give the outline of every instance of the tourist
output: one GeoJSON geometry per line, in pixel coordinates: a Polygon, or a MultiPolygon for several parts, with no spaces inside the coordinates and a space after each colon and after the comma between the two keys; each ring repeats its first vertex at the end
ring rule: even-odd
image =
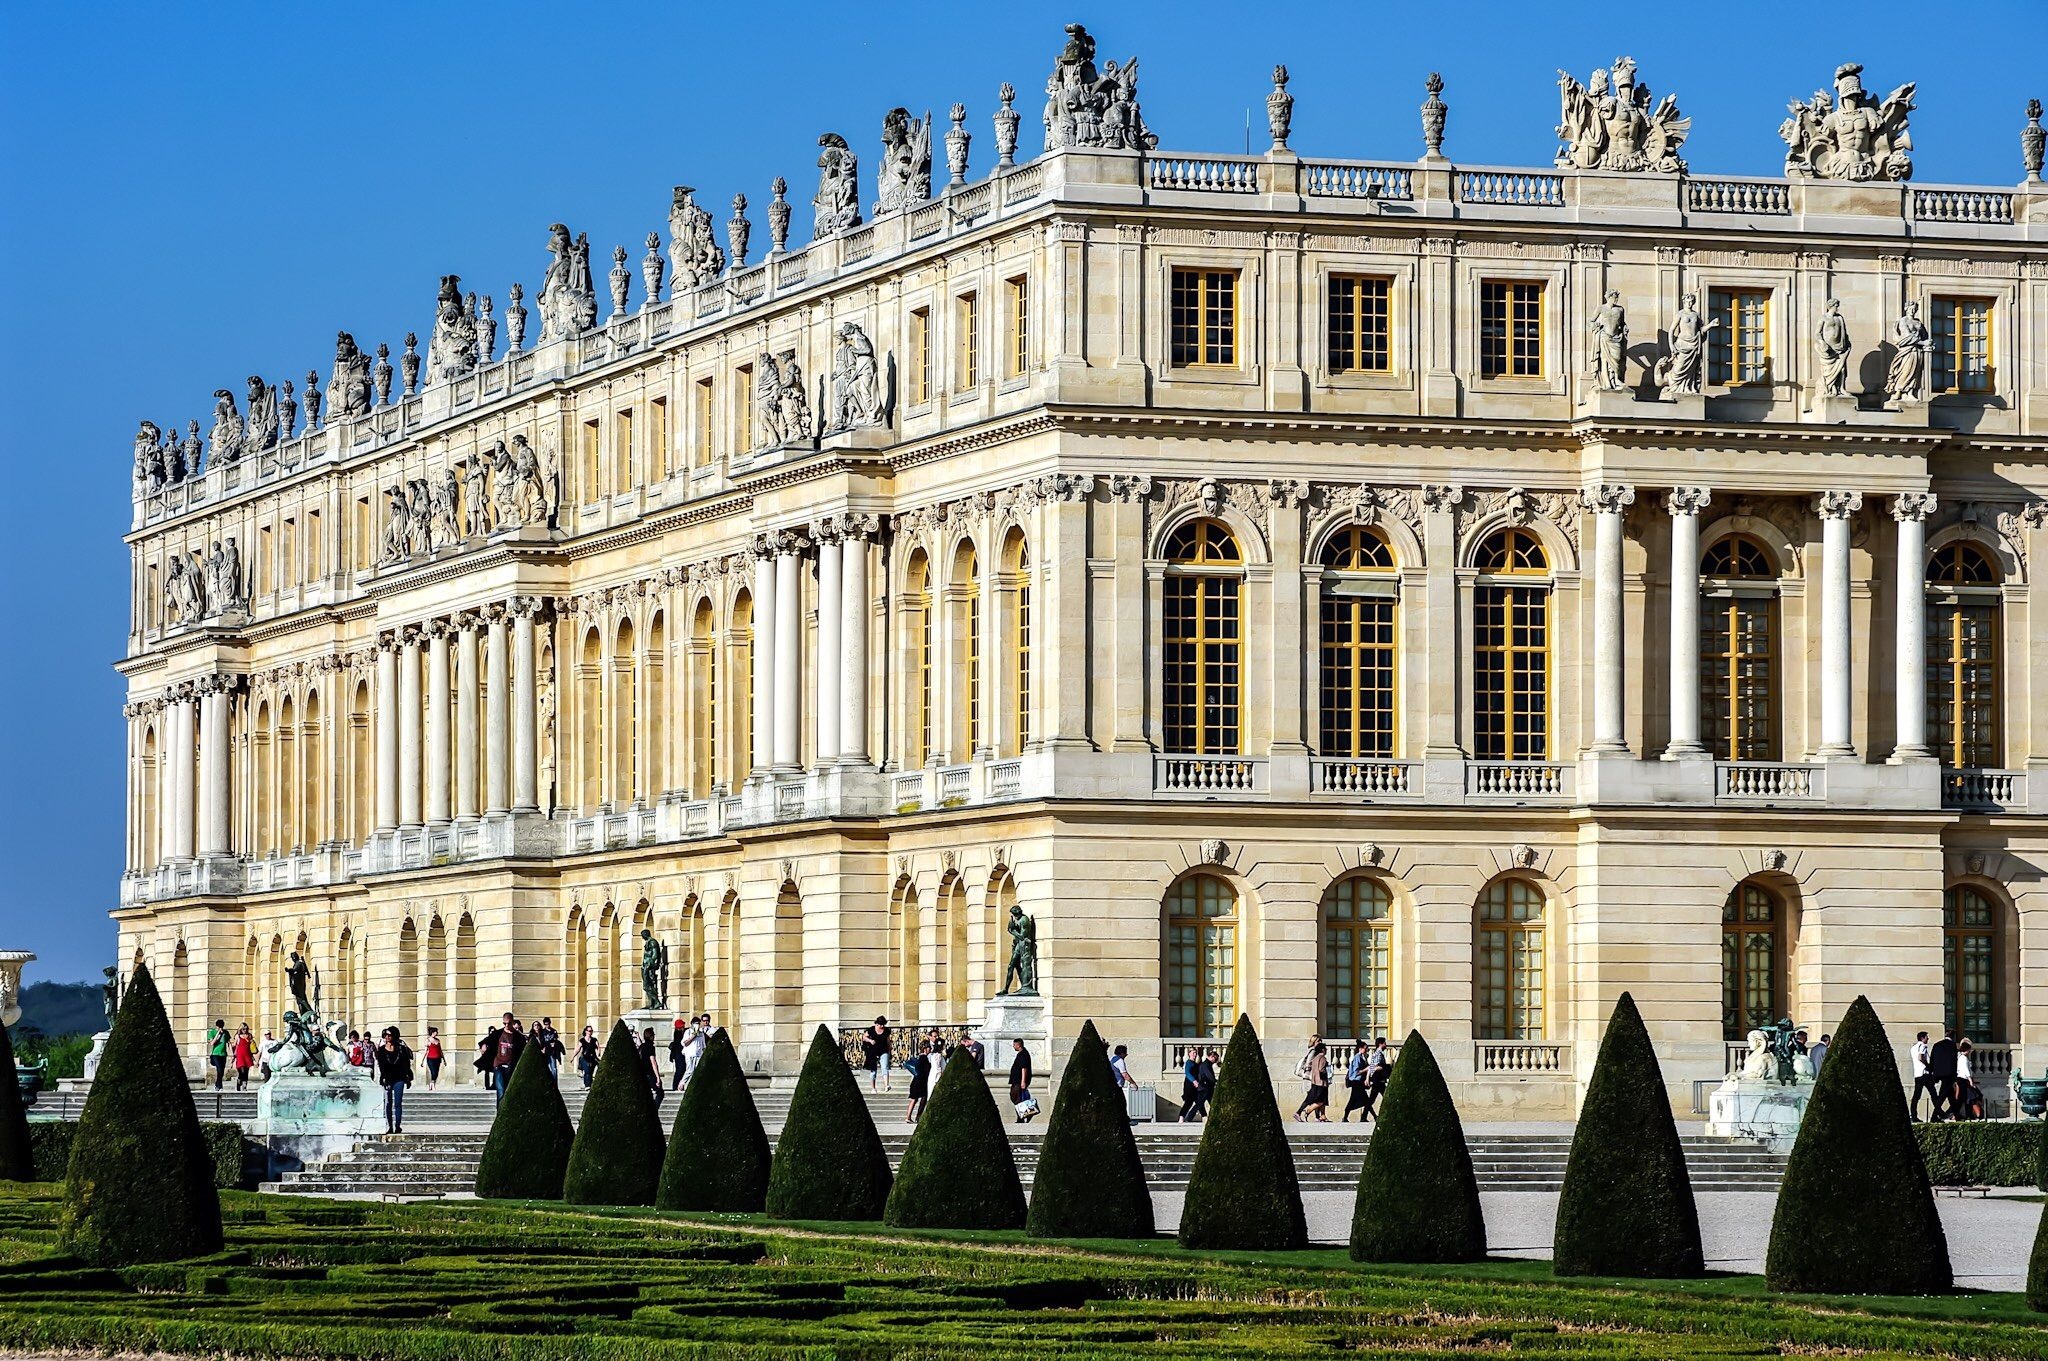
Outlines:
{"type": "Polygon", "coordinates": [[[233,1046],[233,1060],[237,1075],[237,1091],[246,1089],[250,1070],[255,1066],[255,1046],[248,1024],[244,1023],[238,1027],[233,1046]]]}
{"type": "Polygon", "coordinates": [[[428,1026],[424,1054],[429,1092],[437,1089],[438,1076],[444,1060],[444,1051],[437,1027],[428,1026]]]}
{"type": "Polygon", "coordinates": [[[1033,1072],[1031,1056],[1020,1037],[1013,1040],[1013,1058],[1009,1075],[1010,1098],[1016,1113],[1017,1123],[1027,1123],[1039,1113],[1039,1105],[1030,1093],[1033,1072]]]}
{"type": "Polygon", "coordinates": [[[224,1088],[225,1073],[231,1041],[224,1019],[216,1019],[209,1036],[208,1049],[208,1060],[213,1078],[213,1086],[217,1092],[224,1088]]]}
{"type": "Polygon", "coordinates": [[[275,1043],[274,1032],[266,1030],[263,1035],[259,1061],[259,1082],[268,1082],[272,1074],[269,1056],[275,1043]]]}
{"type": "Polygon", "coordinates": [[[1198,1105],[1197,1116],[1206,1120],[1220,1078],[1221,1054],[1215,1047],[1207,1048],[1197,1068],[1198,1105]]]}
{"type": "Polygon", "coordinates": [[[1973,1045],[1966,1036],[1957,1043],[1956,1069],[1951,1110],[1957,1121],[1982,1119],[1984,1114],[1984,1098],[1982,1090],[1974,1081],[1973,1059],[1973,1045]]]}
{"type": "Polygon", "coordinates": [[[891,1031],[885,1015],[878,1015],[873,1025],[864,1032],[861,1039],[864,1066],[869,1074],[871,1090],[889,1091],[891,1048],[891,1031]]]}
{"type": "Polygon", "coordinates": [[[599,1049],[594,1027],[586,1024],[579,1039],[577,1054],[577,1065],[584,1088],[590,1087],[599,1061],[599,1049]]]}
{"type": "Polygon", "coordinates": [[[694,1074],[705,1053],[712,1031],[710,1013],[705,1013],[695,1018],[687,1034],[684,1048],[686,1064],[684,1087],[694,1074]]]}
{"type": "Polygon", "coordinates": [[[540,1044],[543,1057],[547,1063],[551,1077],[559,1079],[559,1063],[565,1052],[559,1033],[553,1025],[551,1017],[543,1017],[529,1037],[530,1041],[540,1044]]]}
{"type": "Polygon", "coordinates": [[[1294,1117],[1298,1121],[1311,1117],[1320,1122],[1327,1122],[1327,1107],[1329,1099],[1330,1065],[1327,1047],[1319,1035],[1312,1037],[1300,1071],[1307,1085],[1305,1096],[1294,1117]]]}
{"type": "Polygon", "coordinates": [[[644,1027],[638,1047],[638,1051],[656,1106],[660,1105],[665,1094],[652,1027],[644,1027]]]}
{"type": "Polygon", "coordinates": [[[528,1040],[514,1014],[508,1011],[502,1015],[501,1024],[488,1032],[481,1043],[478,1067],[489,1072],[497,1103],[501,1104],[513,1070],[528,1040]]]}
{"type": "Polygon", "coordinates": [[[1831,1034],[1824,1033],[1818,1042],[1809,1049],[1809,1057],[1816,1079],[1817,1079],[1831,1044],[1831,1034]]]}
{"type": "Polygon", "coordinates": [[[1933,1096],[1930,1121],[1939,1123],[1952,1114],[1958,1068],[1958,1047],[1953,1033],[1946,1033],[1930,1047],[1927,1059],[1927,1072],[1931,1081],[1933,1096]]]}
{"type": "Polygon", "coordinates": [[[413,1052],[402,1041],[396,1027],[388,1026],[383,1030],[380,1042],[374,1049],[374,1061],[378,1080],[385,1090],[384,1111],[388,1134],[402,1134],[403,1094],[413,1079],[413,1052]]]}
{"type": "Polygon", "coordinates": [[[368,1046],[363,1035],[355,1030],[350,1030],[347,1037],[346,1056],[349,1065],[358,1067],[367,1066],[370,1061],[368,1046]]]}
{"type": "Polygon", "coordinates": [[[671,1090],[680,1090],[683,1086],[687,1067],[686,1058],[688,1023],[684,1018],[675,1018],[668,1047],[671,1069],[671,1090]]]}
{"type": "Polygon", "coordinates": [[[1933,1106],[1938,1107],[1940,1101],[1937,1085],[1928,1068],[1930,1049],[1928,1031],[1918,1031],[1910,1052],[1913,1082],[1910,1116],[1915,1121],[1920,1120],[1919,1107],[1922,1092],[1927,1093],[1933,1106]]]}
{"type": "Polygon", "coordinates": [[[985,1068],[985,1052],[982,1042],[970,1033],[960,1046],[969,1056],[978,1071],[985,1068]]]}
{"type": "Polygon", "coordinates": [[[1128,1049],[1126,1045],[1120,1044],[1114,1047],[1110,1061],[1111,1069],[1119,1089],[1128,1091],[1137,1087],[1137,1083],[1130,1073],[1128,1063],[1128,1049]]]}
{"type": "Polygon", "coordinates": [[[1385,1037],[1377,1037],[1366,1063],[1366,1098],[1361,1116],[1361,1122],[1368,1119],[1376,1120],[1375,1106],[1386,1088],[1391,1072],[1392,1062],[1385,1037]]]}
{"type": "Polygon", "coordinates": [[[907,1124],[916,1124],[926,1103],[932,1064],[930,1041],[926,1040],[922,1050],[914,1053],[906,1061],[904,1067],[909,1078],[908,1099],[905,1120],[907,1124]]]}
{"type": "Polygon", "coordinates": [[[1183,1080],[1181,1109],[1178,1118],[1182,1123],[1196,1119],[1201,1107],[1200,1073],[1202,1058],[1200,1048],[1191,1048],[1185,1054],[1182,1069],[1183,1080]]]}
{"type": "Polygon", "coordinates": [[[1363,1046],[1355,1046],[1347,1065],[1345,1080],[1347,1091],[1347,1102],[1340,1116],[1340,1123],[1347,1123],[1353,1111],[1366,1107],[1368,1101],[1366,1077],[1370,1048],[1363,1046]]]}

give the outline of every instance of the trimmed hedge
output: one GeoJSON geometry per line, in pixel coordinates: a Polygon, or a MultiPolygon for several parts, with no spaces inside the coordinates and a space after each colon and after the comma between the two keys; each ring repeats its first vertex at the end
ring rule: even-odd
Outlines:
{"type": "Polygon", "coordinates": [[[495,1113],[477,1171],[476,1195],[485,1199],[561,1200],[575,1132],[554,1074],[550,1070],[540,1044],[526,1043],[495,1113]]]}
{"type": "Polygon", "coordinates": [[[627,1206],[653,1205],[666,1149],[648,1072],[626,1023],[618,1020],[612,1029],[585,1101],[563,1181],[562,1200],[572,1204],[627,1206]]]}
{"type": "Polygon", "coordinates": [[[0,1084],[5,1090],[0,1092],[0,1180],[25,1181],[32,1179],[33,1157],[25,1110],[16,1076],[16,1063],[8,1030],[4,1023],[0,1023],[0,1084]]]}
{"type": "MultiPolygon", "coordinates": [[[[232,1122],[208,1122],[200,1126],[212,1169],[213,1184],[220,1189],[246,1188],[249,1183],[245,1173],[249,1141],[240,1125],[232,1122]]],[[[31,1181],[56,1183],[65,1179],[78,1127],[78,1121],[35,1121],[28,1125],[33,1162],[31,1181]]]]}
{"type": "Polygon", "coordinates": [[[725,1028],[715,1029],[696,1068],[691,1071],[678,1107],[661,1170],[655,1203],[659,1209],[755,1214],[763,1210],[770,1173],[771,1150],[748,1085],[725,1028]]]}
{"type": "Polygon", "coordinates": [[[987,1080],[965,1048],[955,1050],[931,1092],[929,1103],[906,1149],[885,1206],[884,1222],[892,1227],[995,1230],[1023,1228],[1026,1220],[1026,1203],[1010,1145],[987,1080]]]}
{"type": "Polygon", "coordinates": [[[131,978],[75,1134],[65,1179],[65,1204],[60,1226],[59,1247],[93,1265],[106,1266],[203,1256],[221,1249],[223,1232],[213,1159],[200,1128],[187,1077],[156,988],[146,966],[138,966],[131,978]]]}
{"type": "Polygon", "coordinates": [[[1305,1215],[1294,1164],[1261,1043],[1248,1017],[1240,1015],[1226,1049],[1212,1110],[1194,1158],[1177,1237],[1183,1248],[1285,1250],[1306,1247],[1305,1215]]]}
{"type": "Polygon", "coordinates": [[[1913,1130],[1931,1182],[1938,1185],[2039,1186],[2043,1145],[2048,1143],[2048,1120],[2017,1123],[1970,1121],[1915,1124],[1913,1130]]]}
{"type": "Polygon", "coordinates": [[[1858,996],[1845,1015],[1811,1095],[1779,1191],[1766,1260],[1766,1281],[1773,1290],[1798,1293],[1917,1295],[1947,1292],[1954,1284],[1946,1240],[1912,1128],[1892,1049],[1882,1024],[1866,998],[1858,996]]]}
{"type": "Polygon", "coordinates": [[[1561,1276],[1696,1277],[1705,1273],[1699,1220],[1684,1153],[1654,1047],[1630,994],[1624,990],[1618,998],[1603,1038],[1575,1129],[1554,1229],[1553,1272],[1561,1276]]]}
{"type": "Polygon", "coordinates": [[[1106,1047],[1089,1019],[1083,1025],[1063,1073],[1037,1165],[1026,1226],[1029,1236],[1076,1238],[1151,1238],[1155,1230],[1150,1192],[1130,1122],[1125,1094],[1117,1084],[1106,1047]]]}
{"type": "Polygon", "coordinates": [[[1418,1030],[1411,1030],[1403,1043],[1388,1082],[1360,1173],[1349,1247],[1352,1259],[1365,1262],[1452,1263],[1484,1260],[1486,1253],[1486,1231],[1475,1175],[1457,1111],[1432,1051],[1418,1030]]]}
{"type": "Polygon", "coordinates": [[[806,1056],[772,1160],[765,1201],[766,1212],[774,1218],[833,1221],[870,1221],[882,1218],[894,1176],[871,1114],[835,1037],[827,1026],[819,1026],[806,1056]]]}

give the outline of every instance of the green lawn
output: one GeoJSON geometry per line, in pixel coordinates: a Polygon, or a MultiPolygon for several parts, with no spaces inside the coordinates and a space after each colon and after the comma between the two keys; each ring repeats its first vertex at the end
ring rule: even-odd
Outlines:
{"type": "Polygon", "coordinates": [[[1750,1276],[1681,1283],[1553,1282],[1546,1264],[1500,1261],[1459,1268],[1358,1268],[1340,1252],[1184,1255],[1165,1240],[1150,1244],[1044,1243],[1016,1236],[886,1232],[871,1226],[770,1224],[750,1219],[474,1203],[385,1206],[225,1194],[228,1248],[213,1259],[116,1271],[89,1269],[54,1256],[56,1188],[0,1186],[0,1350],[80,1349],[272,1358],[350,1357],[417,1361],[731,1357],[1268,1357],[1393,1354],[1416,1357],[1710,1358],[1794,1355],[2048,1358],[2048,1328],[2013,1295],[1964,1294],[1938,1299],[1774,1299],[1750,1276]]]}

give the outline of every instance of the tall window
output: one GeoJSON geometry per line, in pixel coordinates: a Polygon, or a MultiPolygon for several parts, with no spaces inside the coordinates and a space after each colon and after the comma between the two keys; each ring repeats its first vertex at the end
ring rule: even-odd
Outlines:
{"type": "Polygon", "coordinates": [[[1028,279],[1025,275],[1008,279],[1006,284],[1009,306],[1009,334],[1004,356],[1005,377],[1017,377],[1027,372],[1030,365],[1029,337],[1030,333],[1030,313],[1028,279]]]}
{"type": "Polygon", "coordinates": [[[1993,389],[1992,318],[1993,303],[1988,299],[1935,297],[1933,317],[1934,367],[1931,390],[1938,392],[1985,393],[1993,389]]]}
{"type": "Polygon", "coordinates": [[[929,402],[932,390],[931,321],[929,309],[920,308],[911,312],[909,369],[910,401],[911,405],[922,405],[929,402]]]}
{"type": "Polygon", "coordinates": [[[755,371],[752,364],[739,366],[735,371],[732,402],[736,452],[742,456],[754,451],[756,438],[755,371]]]}
{"type": "Polygon", "coordinates": [[[1745,536],[1730,536],[1715,543],[1703,556],[1700,620],[1701,709],[1703,738],[1717,759],[1741,761],[1778,760],[1775,665],[1776,630],[1775,566],[1763,545],[1745,536]]]}
{"type": "Polygon", "coordinates": [[[1236,346],[1238,274],[1235,270],[1173,269],[1170,294],[1170,362],[1177,367],[1233,367],[1238,363],[1236,346]]]}
{"type": "Polygon", "coordinates": [[[1324,895],[1322,968],[1323,990],[1322,1034],[1327,1038],[1350,1038],[1362,1044],[1390,1033],[1392,988],[1392,898],[1384,884],[1373,877],[1358,875],[1336,881],[1324,895]]]}
{"type": "Polygon", "coordinates": [[[583,423],[582,436],[583,494],[586,502],[597,502],[603,495],[601,425],[599,421],[591,420],[583,423]]]}
{"type": "Polygon", "coordinates": [[[714,455],[715,432],[714,423],[714,379],[706,378],[698,381],[694,388],[694,414],[695,426],[692,450],[692,467],[697,468],[709,467],[714,455]]]}
{"type": "Polygon", "coordinates": [[[1749,1031],[1768,1027],[1787,1012],[1782,980],[1784,949],[1785,914],[1777,894],[1755,883],[1739,884],[1725,902],[1722,915],[1722,995],[1724,1040],[1743,1040],[1749,1031]]]}
{"type": "Polygon", "coordinates": [[[1327,314],[1327,340],[1330,372],[1335,373],[1360,372],[1383,373],[1391,370],[1390,279],[1383,277],[1333,276],[1328,279],[1327,314]]]}
{"type": "Polygon", "coordinates": [[[1478,557],[1479,576],[1474,592],[1474,753],[1479,759],[1542,761],[1549,755],[1549,618],[1550,590],[1548,558],[1535,533],[1520,527],[1500,530],[1483,544],[1478,557]]]}
{"type": "Polygon", "coordinates": [[[1005,547],[1009,579],[1015,589],[1011,614],[1013,634],[1012,673],[1013,724],[1011,754],[1021,753],[1031,739],[1032,678],[1031,673],[1032,625],[1032,596],[1029,556],[1021,534],[1013,530],[1005,547]]]}
{"type": "Polygon", "coordinates": [[[695,703],[691,789],[692,797],[702,799],[710,796],[712,786],[718,782],[720,769],[717,752],[719,688],[718,665],[712,606],[706,599],[697,605],[692,626],[691,657],[698,670],[698,692],[695,703]]]}
{"type": "Polygon", "coordinates": [[[615,414],[613,429],[613,489],[615,494],[623,495],[630,492],[634,485],[634,416],[631,408],[615,414]]]}
{"type": "Polygon", "coordinates": [[[1769,326],[1770,293],[1766,290],[1709,290],[1709,319],[1716,323],[1709,331],[1708,382],[1720,385],[1766,384],[1770,381],[1769,326]]]}
{"type": "Polygon", "coordinates": [[[1394,557],[1384,537],[1374,529],[1355,526],[1336,534],[1322,553],[1320,641],[1321,754],[1328,756],[1392,759],[1396,750],[1396,620],[1398,593],[1394,557]]]}
{"type": "Polygon", "coordinates": [[[1239,741],[1240,675],[1240,595],[1243,559],[1229,530],[1216,521],[1198,520],[1177,528],[1166,544],[1167,564],[1163,586],[1163,734],[1167,751],[1194,754],[1236,754],[1239,741]]]}
{"type": "Polygon", "coordinates": [[[955,344],[954,391],[961,392],[970,390],[980,382],[980,359],[977,293],[968,293],[955,298],[955,344]]]}
{"type": "Polygon", "coordinates": [[[1950,888],[1944,893],[1943,940],[1945,1023],[1952,1033],[1981,1042],[2004,1042],[1997,994],[1999,979],[1999,913],[1992,899],[1968,885],[1950,888]]]}
{"type": "Polygon", "coordinates": [[[909,572],[906,639],[913,671],[912,706],[909,728],[912,744],[907,763],[914,767],[924,765],[932,753],[932,594],[928,561],[921,555],[913,560],[909,572]]]}
{"type": "Polygon", "coordinates": [[[1195,874],[1178,882],[1168,893],[1165,901],[1167,964],[1167,1029],[1171,1036],[1185,1038],[1219,1038],[1228,1034],[1237,1018],[1238,904],[1234,890],[1225,880],[1213,874],[1195,874]]]}
{"type": "Polygon", "coordinates": [[[1485,890],[1480,902],[1477,961],[1479,1038],[1485,1040],[1540,1040],[1545,1037],[1546,1005],[1544,903],[1541,891],[1530,881],[1510,878],[1496,881],[1485,890]]]}
{"type": "Polygon", "coordinates": [[[754,763],[752,709],[753,614],[750,594],[742,593],[736,599],[731,612],[728,634],[728,727],[733,754],[731,779],[735,784],[751,775],[754,763]]]}
{"type": "Polygon", "coordinates": [[[665,479],[671,474],[671,442],[672,438],[669,415],[669,404],[666,398],[657,397],[650,401],[650,446],[648,462],[652,478],[665,479]]]}
{"type": "Polygon", "coordinates": [[[1480,371],[1483,378],[1539,378],[1543,376],[1544,283],[1537,281],[1487,281],[1480,286],[1480,371]]]}
{"type": "Polygon", "coordinates": [[[964,719],[964,731],[953,732],[951,759],[957,763],[966,763],[983,744],[983,716],[981,665],[983,647],[981,582],[978,556],[971,544],[962,543],[955,555],[950,595],[953,605],[955,675],[959,676],[959,688],[953,692],[962,700],[957,714],[964,719]]]}
{"type": "Polygon", "coordinates": [[[1944,765],[1962,768],[1998,768],[2004,763],[2001,726],[2000,641],[2001,594],[1998,569],[1981,546],[1956,541],[1935,552],[1927,570],[1926,651],[1929,738],[1944,765]]]}

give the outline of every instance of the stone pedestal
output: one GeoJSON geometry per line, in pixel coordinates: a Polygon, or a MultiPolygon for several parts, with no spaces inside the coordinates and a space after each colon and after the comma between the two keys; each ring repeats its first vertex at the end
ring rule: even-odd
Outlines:
{"type": "Polygon", "coordinates": [[[1578,405],[1580,415],[1598,418],[1621,417],[1664,417],[1671,414],[1666,406],[1654,400],[1642,400],[1635,389],[1616,390],[1603,387],[1590,387],[1581,392],[1578,405]]]}
{"type": "Polygon", "coordinates": [[[1707,1130],[1713,1136],[1758,1139],[1775,1151],[1784,1153],[1792,1147],[1813,1089],[1813,1081],[1802,1078],[1789,1083],[1728,1078],[1712,1093],[1707,1130]]]}
{"type": "Polygon", "coordinates": [[[352,1148],[363,1138],[384,1133],[383,1093],[370,1068],[346,1067],[326,1076],[289,1072],[275,1074],[258,1089],[256,1122],[249,1132],[266,1146],[273,1181],[285,1171],[298,1170],[326,1156],[352,1148]]]}
{"type": "Polygon", "coordinates": [[[37,958],[32,952],[19,950],[0,951],[0,1024],[13,1027],[20,1018],[21,976],[25,965],[37,958]]]}
{"type": "Polygon", "coordinates": [[[643,1007],[626,1012],[622,1017],[636,1045],[642,1037],[643,1030],[652,1028],[657,1052],[666,1060],[666,1047],[672,1035],[675,1021],[682,1015],[673,1008],[647,1008],[643,1007]]]}
{"type": "Polygon", "coordinates": [[[1007,1073],[1012,1059],[1011,1041],[1021,1039],[1031,1053],[1036,1074],[1035,1083],[1042,1086],[1049,1068],[1050,1052],[1050,1007],[1048,998],[1036,995],[1001,994],[988,999],[984,1025],[976,1034],[984,1046],[984,1063],[986,1071],[1007,1073]]]}
{"type": "Polygon", "coordinates": [[[1807,414],[1807,419],[1811,422],[1830,425],[1857,424],[1863,419],[1858,399],[1850,395],[1823,395],[1815,398],[1814,404],[1807,414]]]}
{"type": "Polygon", "coordinates": [[[84,1081],[90,1083],[96,1076],[107,1043],[110,1037],[110,1031],[104,1030],[93,1035],[90,1049],[83,1062],[82,1075],[84,1081]]]}

